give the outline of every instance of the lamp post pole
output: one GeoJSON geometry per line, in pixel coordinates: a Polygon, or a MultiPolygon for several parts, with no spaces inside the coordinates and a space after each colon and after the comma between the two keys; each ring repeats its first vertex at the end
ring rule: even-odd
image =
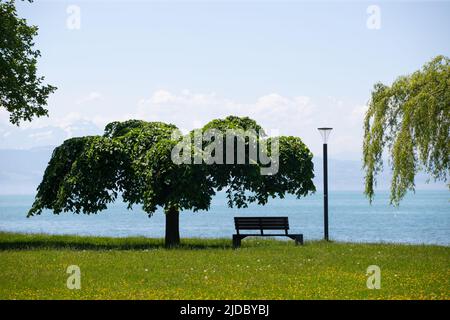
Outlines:
{"type": "Polygon", "coordinates": [[[332,128],[327,127],[317,128],[322,136],[323,140],[323,176],[324,198],[324,238],[327,242],[329,240],[328,219],[328,166],[327,143],[329,135],[331,132],[332,128]]]}
{"type": "Polygon", "coordinates": [[[329,240],[328,223],[328,167],[327,162],[328,164],[327,153],[327,143],[323,143],[323,167],[324,199],[324,238],[327,242],[329,240]]]}

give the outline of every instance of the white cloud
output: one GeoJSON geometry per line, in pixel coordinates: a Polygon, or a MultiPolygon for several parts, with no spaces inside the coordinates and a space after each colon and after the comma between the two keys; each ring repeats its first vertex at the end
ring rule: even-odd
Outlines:
{"type": "MultiPolygon", "coordinates": [[[[91,134],[101,134],[105,124],[111,121],[122,121],[128,119],[141,119],[149,121],[159,121],[176,124],[183,132],[202,126],[213,119],[226,117],[230,115],[247,116],[254,119],[268,132],[278,130],[281,135],[289,135],[300,136],[315,154],[321,155],[321,139],[316,127],[329,126],[334,127],[329,144],[330,155],[344,159],[359,159],[361,154],[362,136],[362,122],[367,106],[332,97],[318,98],[303,96],[288,97],[275,93],[270,93],[257,98],[253,101],[247,102],[225,98],[212,93],[195,93],[186,89],[178,93],[161,89],[152,93],[147,97],[138,100],[136,104],[127,109],[108,103],[98,104],[95,109],[76,108],[66,114],[35,119],[31,123],[25,122],[18,128],[7,123],[7,114],[0,111],[0,132],[10,132],[9,137],[3,135],[0,148],[15,146],[19,148],[26,146],[35,146],[47,144],[58,144],[70,137],[91,134]]],[[[93,101],[97,99],[105,99],[100,94],[93,92],[79,101],[93,101]]]]}
{"type": "Polygon", "coordinates": [[[330,154],[342,158],[359,158],[361,150],[362,132],[362,120],[367,106],[356,105],[332,97],[315,99],[305,96],[286,97],[276,93],[272,93],[259,97],[253,102],[241,102],[220,97],[213,93],[195,94],[185,89],[179,94],[164,90],[157,90],[149,98],[140,100],[135,114],[130,114],[131,117],[152,121],[160,121],[173,123],[184,131],[202,126],[213,119],[225,117],[229,115],[248,116],[254,119],[268,131],[277,130],[283,135],[291,135],[300,136],[315,153],[321,153],[321,139],[316,127],[325,126],[331,126],[335,128],[330,140],[330,154]]]}
{"type": "Polygon", "coordinates": [[[80,105],[95,101],[102,100],[103,98],[102,94],[94,91],[95,92],[90,92],[87,96],[83,97],[77,101],[77,104],[80,105]]]}
{"type": "Polygon", "coordinates": [[[151,102],[157,104],[161,104],[168,103],[174,100],[175,98],[171,93],[165,90],[159,90],[155,92],[154,92],[151,98],[150,99],[151,102]]]}
{"type": "Polygon", "coordinates": [[[32,133],[29,134],[28,137],[33,138],[38,141],[41,140],[45,140],[52,136],[53,135],[53,131],[51,130],[47,130],[47,131],[32,133]]]}

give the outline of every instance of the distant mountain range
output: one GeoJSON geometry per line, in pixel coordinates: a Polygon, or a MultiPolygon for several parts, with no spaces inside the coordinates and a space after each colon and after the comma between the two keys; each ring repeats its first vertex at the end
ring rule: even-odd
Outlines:
{"type": "MultiPolygon", "coordinates": [[[[34,194],[36,189],[42,178],[44,171],[53,151],[53,146],[33,148],[27,150],[11,149],[0,149],[0,194],[34,194]]],[[[363,190],[364,184],[364,174],[361,169],[362,165],[360,161],[329,159],[329,187],[330,191],[337,190],[363,190]]],[[[427,185],[427,176],[420,173],[416,179],[416,185],[417,189],[447,189],[445,183],[435,183],[431,182],[427,185]]],[[[314,160],[316,176],[314,180],[318,190],[322,190],[322,158],[316,157],[314,160]]],[[[390,181],[390,177],[389,173],[384,172],[378,179],[378,185],[377,189],[382,190],[389,189],[390,181]]]]}

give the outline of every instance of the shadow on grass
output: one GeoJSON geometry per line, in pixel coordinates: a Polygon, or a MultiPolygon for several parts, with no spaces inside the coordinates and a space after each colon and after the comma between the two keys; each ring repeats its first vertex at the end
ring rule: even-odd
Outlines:
{"type": "MultiPolygon", "coordinates": [[[[34,234],[26,234],[4,233],[0,232],[0,251],[13,250],[57,249],[64,250],[148,250],[166,249],[169,250],[178,249],[192,250],[213,249],[232,249],[232,243],[231,239],[212,239],[192,238],[182,239],[179,246],[170,248],[166,248],[163,239],[155,238],[134,237],[124,238],[92,237],[84,236],[56,235],[34,234]]],[[[242,247],[265,247],[275,245],[292,245],[285,241],[279,241],[271,239],[264,239],[250,238],[242,242],[242,247]]]]}
{"type": "Polygon", "coordinates": [[[11,250],[55,249],[78,250],[132,250],[181,249],[195,250],[208,249],[232,249],[231,239],[182,239],[179,246],[171,248],[166,248],[163,239],[138,237],[122,238],[93,237],[62,235],[28,234],[24,234],[6,233],[0,232],[0,251],[11,250]]]}
{"type": "Polygon", "coordinates": [[[186,249],[190,250],[195,249],[195,250],[204,249],[230,249],[232,248],[231,244],[227,245],[223,244],[214,244],[204,243],[206,244],[199,243],[195,244],[187,243],[183,243],[176,247],[166,248],[163,242],[159,243],[143,243],[129,244],[125,243],[121,244],[107,244],[85,243],[66,241],[10,241],[4,242],[0,241],[0,251],[11,250],[22,250],[45,249],[88,250],[146,250],[165,249],[169,250],[176,249],[186,249]]]}

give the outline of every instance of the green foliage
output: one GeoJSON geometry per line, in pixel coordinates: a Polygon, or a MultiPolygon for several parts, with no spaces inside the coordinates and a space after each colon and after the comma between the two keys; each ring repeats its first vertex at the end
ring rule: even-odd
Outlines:
{"type": "MultiPolygon", "coordinates": [[[[283,198],[285,193],[295,194],[299,198],[308,195],[311,190],[315,190],[312,180],[314,177],[314,169],[312,159],[312,154],[300,138],[291,136],[287,137],[280,137],[279,144],[279,158],[280,166],[278,174],[263,176],[264,180],[263,189],[259,193],[261,197],[268,193],[271,197],[277,196],[283,198]]],[[[262,204],[268,201],[266,196],[262,204]]]]}
{"type": "Polygon", "coordinates": [[[450,115],[450,71],[449,58],[442,56],[438,56],[411,75],[399,77],[390,87],[379,83],[375,85],[366,115],[364,124],[365,132],[363,148],[364,155],[365,183],[365,194],[372,200],[376,183],[376,176],[383,168],[383,152],[387,149],[389,156],[389,163],[393,172],[391,187],[391,202],[397,206],[408,190],[414,190],[414,178],[418,171],[425,170],[433,180],[447,181],[450,168],[450,139],[449,135],[450,115]]]}
{"type": "MultiPolygon", "coordinates": [[[[263,205],[267,203],[269,197],[273,198],[277,196],[283,198],[286,193],[294,194],[299,198],[306,195],[315,190],[312,180],[314,176],[314,170],[312,160],[313,155],[299,137],[277,137],[279,146],[278,156],[279,160],[279,171],[273,175],[261,175],[261,167],[265,167],[258,155],[257,164],[245,165],[236,163],[223,165],[217,164],[209,165],[208,169],[214,182],[214,186],[219,190],[226,189],[229,207],[247,207],[249,203],[254,202],[263,205]]],[[[252,140],[256,141],[258,147],[267,146],[265,154],[271,157],[271,145],[274,138],[265,139],[266,134],[261,126],[247,116],[242,118],[231,116],[224,119],[217,119],[210,122],[202,128],[203,132],[212,129],[217,129],[223,132],[230,130],[235,131],[236,139],[234,149],[234,159],[237,160],[238,144],[239,139],[245,146],[245,163],[250,164],[249,151],[252,140]],[[259,133],[259,135],[252,135],[252,129],[254,133],[259,133]]],[[[224,152],[224,164],[226,155],[224,152]]],[[[223,144],[227,143],[224,138],[223,144]]]]}
{"type": "Polygon", "coordinates": [[[10,114],[10,122],[19,125],[20,121],[31,121],[34,116],[39,117],[47,115],[48,111],[44,107],[47,103],[48,96],[57,89],[56,87],[42,84],[44,77],[37,77],[37,59],[40,55],[39,50],[33,49],[34,44],[33,39],[37,34],[38,28],[35,26],[28,26],[25,19],[19,18],[16,12],[15,3],[13,0],[0,1],[0,68],[1,72],[0,81],[0,106],[6,109],[10,114]]]}
{"type": "Polygon", "coordinates": [[[260,125],[256,123],[256,121],[247,117],[228,116],[224,119],[216,119],[211,121],[205,125],[202,129],[204,131],[211,129],[216,129],[224,132],[228,129],[230,130],[237,129],[241,129],[245,131],[248,130],[255,130],[256,132],[260,132],[261,135],[266,135],[263,129],[260,125]]]}
{"type": "MultiPolygon", "coordinates": [[[[38,190],[35,201],[28,215],[40,214],[43,209],[51,209],[57,214],[61,212],[94,213],[103,210],[120,195],[130,208],[136,204],[141,204],[144,211],[150,215],[160,207],[165,209],[172,207],[178,210],[209,210],[212,196],[219,190],[225,189],[228,194],[229,206],[245,207],[251,202],[266,203],[269,197],[283,197],[286,192],[302,197],[314,191],[312,154],[299,138],[291,137],[280,137],[279,173],[271,176],[260,175],[261,164],[220,164],[177,164],[172,161],[171,155],[174,148],[184,138],[173,135],[177,129],[174,125],[157,122],[147,122],[139,120],[130,120],[123,122],[113,122],[106,126],[104,135],[69,139],[55,149],[38,190]]],[[[212,121],[200,130],[214,128],[224,131],[228,129],[262,129],[255,121],[248,118],[228,117],[212,121]]],[[[272,139],[262,139],[270,146],[272,139]]],[[[247,139],[239,133],[237,139],[247,139]]],[[[185,137],[192,138],[192,132],[185,137]]],[[[192,148],[192,156],[197,151],[192,148]]]]}

